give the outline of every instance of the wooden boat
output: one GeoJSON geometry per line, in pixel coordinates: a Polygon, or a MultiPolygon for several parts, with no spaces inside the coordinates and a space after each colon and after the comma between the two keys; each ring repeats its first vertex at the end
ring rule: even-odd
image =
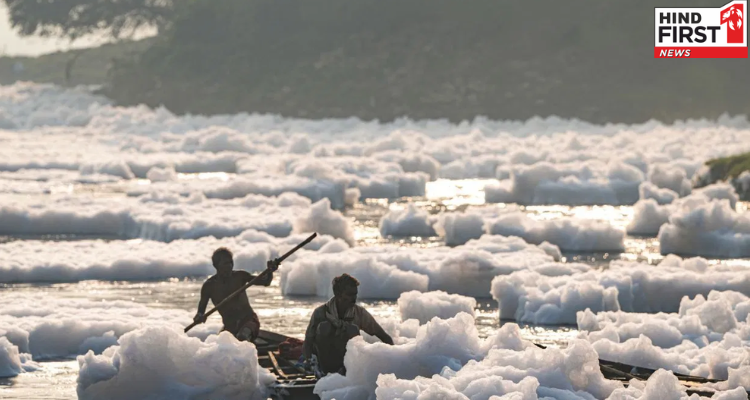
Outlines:
{"type": "Polygon", "coordinates": [[[258,353],[259,364],[271,372],[276,376],[277,380],[272,387],[272,398],[282,400],[320,400],[319,396],[313,393],[313,389],[317,381],[316,377],[308,373],[303,369],[295,366],[295,361],[289,360],[281,356],[279,349],[279,345],[291,337],[263,330],[260,330],[259,335],[255,342],[258,353]]]}
{"type": "MultiPolygon", "coordinates": [[[[277,377],[277,381],[272,387],[272,398],[280,400],[320,400],[319,396],[312,392],[317,381],[317,377],[296,366],[294,360],[288,360],[279,354],[279,345],[291,337],[271,332],[262,330],[256,340],[256,347],[258,351],[259,363],[262,367],[267,369],[277,377]]],[[[605,378],[622,382],[627,387],[630,379],[647,380],[656,370],[600,359],[600,368],[605,378]]],[[[682,385],[688,388],[687,395],[696,394],[710,398],[714,393],[697,390],[701,384],[721,382],[717,380],[674,373],[682,385]]],[[[537,344],[541,349],[547,347],[537,344]]],[[[747,397],[750,399],[750,392],[747,397]]]]}

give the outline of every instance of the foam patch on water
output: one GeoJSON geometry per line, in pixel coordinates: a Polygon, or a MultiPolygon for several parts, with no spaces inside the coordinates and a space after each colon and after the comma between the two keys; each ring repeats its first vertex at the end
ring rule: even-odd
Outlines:
{"type": "Polygon", "coordinates": [[[693,207],[680,209],[670,215],[668,223],[661,226],[658,235],[661,254],[667,254],[673,253],[688,256],[698,256],[731,258],[750,257],[750,213],[738,214],[730,205],[729,200],[723,200],[707,202],[693,207]]]}
{"type": "Polygon", "coordinates": [[[395,237],[402,237],[419,236],[423,237],[436,236],[436,232],[432,225],[436,222],[436,217],[429,215],[426,211],[418,209],[414,203],[409,203],[406,208],[402,210],[390,211],[379,220],[379,229],[382,237],[394,236],[395,237]]]}
{"type": "MultiPolygon", "coordinates": [[[[681,385],[677,377],[669,371],[660,369],[653,373],[645,383],[637,380],[631,380],[628,387],[616,389],[607,399],[610,400],[631,400],[635,399],[640,400],[677,399],[708,399],[708,397],[693,395],[688,397],[686,393],[687,388],[681,385]]],[[[723,400],[743,400],[747,398],[748,394],[743,388],[737,388],[733,390],[717,391],[710,399],[723,400]]]]}
{"type": "Polygon", "coordinates": [[[443,120],[415,121],[403,118],[389,123],[365,122],[355,118],[312,121],[265,115],[176,116],[164,108],[114,107],[108,99],[87,93],[84,89],[68,89],[29,82],[0,87],[0,109],[4,109],[0,140],[7,144],[0,153],[0,170],[13,171],[26,168],[57,168],[122,177],[152,178],[168,190],[183,190],[171,179],[175,176],[156,172],[174,169],[176,173],[238,172],[237,181],[210,184],[216,195],[245,197],[249,193],[275,195],[291,190],[315,202],[327,197],[336,209],[344,206],[346,187],[358,187],[363,198],[388,198],[424,195],[424,183],[441,177],[452,179],[499,178],[508,180],[501,191],[489,186],[486,200],[530,204],[632,204],[640,198],[639,187],[645,181],[683,196],[689,193],[690,180],[704,160],[750,150],[746,117],[682,121],[667,125],[655,121],[634,125],[611,124],[601,125],[557,118],[532,118],[526,121],[493,121],[481,118],[455,125],[443,120]]]}
{"type": "Polygon", "coordinates": [[[314,158],[300,157],[290,157],[285,160],[285,171],[289,174],[311,178],[340,182],[347,187],[358,187],[361,198],[398,198],[408,196],[424,196],[426,183],[430,179],[430,175],[421,171],[417,168],[412,168],[412,172],[405,172],[399,163],[370,158],[342,156],[344,157],[318,157],[314,158]]]}
{"type": "Polygon", "coordinates": [[[588,343],[581,339],[564,350],[554,349],[543,350],[520,338],[520,330],[516,324],[508,324],[486,339],[480,339],[469,314],[460,313],[454,317],[446,320],[436,318],[420,327],[415,338],[393,346],[380,343],[369,343],[358,337],[349,341],[344,362],[347,369],[346,377],[335,374],[322,378],[314,389],[323,399],[340,398],[415,398],[429,398],[440,395],[444,398],[463,398],[459,393],[471,398],[488,398],[493,394],[522,391],[529,395],[536,394],[539,386],[547,387],[547,393],[558,389],[562,392],[586,392],[601,399],[622,385],[618,382],[605,380],[599,370],[597,355],[588,343]]]}
{"type": "Polygon", "coordinates": [[[252,195],[230,200],[207,199],[199,193],[186,197],[165,193],[151,193],[137,198],[116,196],[99,197],[91,196],[63,196],[53,199],[33,199],[21,204],[0,206],[0,233],[16,235],[71,234],[109,236],[128,239],[137,238],[169,242],[178,239],[193,239],[208,236],[220,238],[237,235],[248,229],[263,231],[277,237],[285,237],[294,232],[311,232],[317,228],[321,234],[332,234],[351,242],[352,238],[349,223],[338,210],[330,210],[330,203],[326,198],[312,206],[308,199],[293,193],[285,193],[277,197],[252,195]]]}
{"type": "MultiPolygon", "coordinates": [[[[160,326],[182,329],[192,323],[192,316],[186,310],[151,308],[144,305],[128,301],[96,301],[85,299],[72,299],[50,296],[40,299],[38,295],[15,292],[6,292],[0,296],[2,303],[7,305],[0,310],[0,337],[4,338],[17,347],[20,353],[27,353],[36,361],[84,354],[91,350],[98,354],[117,343],[117,339],[128,332],[148,326],[160,326]]],[[[205,324],[199,325],[189,332],[189,336],[203,339],[221,330],[221,323],[210,320],[205,324]]]]}
{"type": "Polygon", "coordinates": [[[41,364],[33,361],[31,354],[21,352],[19,347],[10,340],[6,335],[8,332],[0,328],[0,378],[7,378],[16,376],[23,373],[33,372],[43,368],[41,364]]]}
{"type": "Polygon", "coordinates": [[[422,172],[427,174],[430,181],[436,180],[440,169],[440,163],[433,157],[429,155],[417,153],[407,153],[394,150],[390,151],[377,152],[373,157],[382,161],[396,162],[401,166],[404,172],[422,172]]]}
{"type": "Polygon", "coordinates": [[[425,275],[410,271],[403,271],[395,267],[379,261],[373,258],[358,256],[348,252],[338,252],[334,253],[313,254],[290,263],[280,269],[281,278],[280,283],[282,293],[286,295],[299,295],[323,297],[333,297],[333,291],[331,281],[336,277],[346,272],[361,282],[358,298],[367,299],[396,299],[404,292],[414,290],[422,292],[427,291],[429,278],[425,275]]]}
{"type": "Polygon", "coordinates": [[[515,212],[500,216],[490,221],[486,221],[486,232],[493,235],[517,236],[532,244],[539,244],[546,242],[556,245],[563,251],[624,251],[624,245],[625,231],[613,226],[609,222],[586,219],[563,218],[550,220],[534,220],[525,213],[515,212]]]}
{"type": "Polygon", "coordinates": [[[451,246],[462,245],[470,240],[480,238],[484,233],[484,221],[481,215],[462,212],[454,213],[443,213],[438,216],[438,221],[434,224],[434,229],[438,235],[444,239],[446,245],[451,246]]]}
{"type": "Polygon", "coordinates": [[[173,166],[168,166],[163,168],[156,166],[149,169],[146,177],[152,182],[175,181],[178,179],[178,174],[173,166]]]}
{"type": "Polygon", "coordinates": [[[516,203],[530,205],[556,204],[585,205],[607,204],[612,205],[626,205],[635,203],[638,199],[638,187],[644,180],[644,173],[633,166],[621,161],[604,162],[600,160],[587,160],[581,163],[539,161],[530,165],[513,165],[509,171],[510,180],[493,185],[486,191],[486,201],[494,203],[516,203]]]}
{"type": "Polygon", "coordinates": [[[179,398],[267,399],[270,392],[268,386],[275,381],[275,377],[259,365],[257,351],[253,343],[237,341],[228,331],[211,336],[204,340],[186,337],[181,331],[164,327],[149,327],[128,333],[119,338],[117,346],[111,347],[100,356],[90,352],[78,357],[79,371],[77,390],[80,399],[108,398],[113,399],[126,399],[159,396],[179,398]]]}
{"type": "MultiPolygon", "coordinates": [[[[206,276],[216,273],[210,257],[218,247],[227,247],[234,255],[235,269],[256,273],[266,269],[266,262],[285,253],[306,238],[309,234],[297,234],[282,238],[276,238],[264,232],[248,230],[235,237],[219,239],[210,236],[192,240],[175,240],[168,243],[139,239],[124,241],[87,240],[65,241],[16,241],[0,244],[0,258],[6,261],[0,264],[0,282],[76,282],[86,280],[142,280],[206,276]]],[[[347,248],[347,244],[330,236],[319,234],[314,240],[288,258],[287,263],[305,253],[335,246],[347,248]]]]}
{"type": "Polygon", "coordinates": [[[678,193],[668,188],[661,188],[655,184],[649,181],[644,181],[639,187],[639,200],[654,199],[659,205],[670,204],[681,196],[678,193]]]}
{"type": "Polygon", "coordinates": [[[448,319],[454,317],[459,313],[466,313],[474,317],[477,302],[474,298],[459,295],[451,294],[441,291],[426,292],[410,291],[401,294],[397,301],[402,320],[417,319],[422,325],[436,317],[442,319],[448,319]]]}
{"type": "Polygon", "coordinates": [[[76,187],[99,185],[105,186],[113,184],[118,184],[123,181],[121,178],[110,175],[98,174],[92,174],[84,175],[77,171],[73,171],[61,169],[23,169],[13,172],[0,172],[0,193],[5,194],[15,194],[34,195],[49,194],[70,193],[74,191],[76,187]]]}
{"type": "MultiPolygon", "coordinates": [[[[736,210],[736,205],[739,199],[734,187],[726,183],[716,183],[693,191],[687,196],[680,198],[674,198],[670,195],[649,193],[644,185],[641,199],[634,206],[634,216],[627,228],[629,234],[656,236],[662,226],[669,223],[673,214],[693,212],[715,202],[721,204],[720,200],[724,199],[728,201],[728,208],[732,211],[736,210]]],[[[708,220],[718,218],[715,216],[707,216],[708,220]]]]}
{"type": "Polygon", "coordinates": [[[513,205],[509,207],[472,207],[456,212],[442,212],[436,216],[429,216],[424,213],[413,224],[433,223],[434,229],[439,236],[445,239],[446,245],[453,246],[464,244],[470,240],[480,238],[483,234],[519,237],[529,243],[539,245],[554,245],[564,251],[604,252],[611,251],[623,251],[626,232],[622,229],[613,225],[608,221],[563,217],[552,219],[536,219],[513,205]]]}
{"type": "Polygon", "coordinates": [[[740,387],[750,390],[750,382],[741,378],[742,370],[750,369],[750,350],[746,349],[750,338],[750,326],[747,318],[750,311],[750,297],[734,291],[711,291],[708,296],[683,297],[678,312],[651,314],[615,312],[592,313],[589,309],[578,313],[578,328],[586,332],[579,333],[579,337],[591,342],[602,359],[621,362],[642,367],[656,369],[662,368],[679,373],[727,381],[709,385],[712,389],[731,390],[740,387]]]}
{"type": "MultiPolygon", "coordinates": [[[[349,341],[344,362],[347,368],[347,375],[331,374],[318,381],[314,391],[323,399],[495,399],[503,398],[524,399],[551,398],[582,399],[653,399],[674,398],[687,399],[686,389],[669,369],[660,368],[646,381],[631,380],[627,388],[619,381],[605,379],[599,368],[600,342],[590,343],[586,334],[572,340],[565,349],[551,348],[541,349],[520,337],[520,328],[515,324],[506,324],[486,339],[479,339],[471,324],[471,317],[463,312],[450,319],[433,319],[418,328],[414,337],[400,337],[393,347],[358,336],[349,341]]],[[[748,367],[728,367],[718,358],[716,366],[730,372],[728,381],[699,388],[716,394],[711,398],[731,399],[748,397],[743,386],[746,382],[742,374],[748,367]]],[[[713,357],[705,357],[700,360],[705,364],[713,364],[713,357]]],[[[691,399],[706,398],[693,395],[691,399]]]]}
{"type": "Polygon", "coordinates": [[[323,199],[313,205],[299,216],[293,223],[293,233],[309,233],[316,232],[320,234],[328,235],[342,239],[352,246],[355,244],[353,229],[349,220],[343,216],[341,212],[331,209],[331,202],[327,199],[323,199]]]}
{"type": "Polygon", "coordinates": [[[236,175],[222,176],[217,179],[197,179],[162,182],[157,182],[144,186],[130,186],[127,193],[131,196],[138,196],[156,191],[186,195],[197,192],[202,193],[208,198],[225,199],[223,200],[242,198],[249,195],[280,196],[286,193],[294,193],[307,198],[314,203],[327,198],[331,203],[333,208],[340,209],[345,205],[345,187],[343,183],[295,176],[276,176],[270,177],[264,174],[260,176],[246,175],[236,175]]]}
{"type": "Polygon", "coordinates": [[[683,296],[707,295],[713,290],[731,290],[750,295],[749,272],[745,266],[719,264],[708,267],[705,259],[694,259],[683,261],[674,255],[657,267],[651,265],[619,261],[612,261],[606,270],[594,270],[584,266],[578,270],[558,268],[551,269],[531,268],[497,276],[492,281],[491,294],[498,303],[501,318],[540,324],[573,324],[576,320],[575,314],[588,308],[595,312],[603,311],[652,312],[678,312],[683,296]]]}
{"type": "Polygon", "coordinates": [[[656,164],[648,171],[648,180],[659,188],[668,189],[676,193],[681,197],[689,195],[692,190],[692,185],[685,170],[676,165],[656,164]]]}
{"type": "MultiPolygon", "coordinates": [[[[519,270],[539,268],[545,270],[559,268],[554,265],[555,255],[559,255],[559,249],[548,244],[544,248],[528,244],[518,237],[483,236],[478,240],[470,241],[464,245],[453,248],[417,248],[389,245],[336,249],[341,251],[307,254],[287,263],[280,269],[282,294],[293,295],[332,296],[331,279],[345,271],[361,281],[359,298],[396,299],[405,291],[417,290],[422,292],[439,290],[452,294],[475,297],[489,297],[491,279],[499,275],[506,275],[519,270]]],[[[558,264],[564,271],[579,270],[588,266],[558,264]]]]}

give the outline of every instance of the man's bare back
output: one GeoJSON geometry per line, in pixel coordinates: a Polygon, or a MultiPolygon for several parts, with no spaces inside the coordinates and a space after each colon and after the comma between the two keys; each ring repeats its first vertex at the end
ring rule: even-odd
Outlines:
{"type": "MultiPolygon", "coordinates": [[[[240,270],[234,271],[232,255],[226,248],[217,249],[212,258],[217,274],[210,277],[203,285],[201,291],[201,297],[198,307],[198,312],[193,321],[200,322],[205,322],[205,311],[210,299],[214,305],[218,304],[231,294],[241,288],[256,277],[248,272],[240,270]]],[[[258,333],[260,325],[257,315],[252,308],[246,293],[242,291],[224,304],[217,310],[222,317],[224,328],[240,340],[254,340],[258,333]]],[[[256,281],[253,285],[269,286],[273,278],[274,265],[268,265],[272,270],[256,281]]]]}

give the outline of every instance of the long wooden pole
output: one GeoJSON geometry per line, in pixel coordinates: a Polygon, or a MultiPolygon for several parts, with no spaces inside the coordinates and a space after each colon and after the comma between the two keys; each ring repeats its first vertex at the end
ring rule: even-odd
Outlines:
{"type": "MultiPolygon", "coordinates": [[[[254,282],[262,277],[271,270],[267,269],[247,283],[245,285],[228,296],[212,309],[203,315],[207,317],[219,309],[225,303],[254,284],[254,282]]],[[[282,256],[275,260],[276,264],[278,265],[292,254],[314,239],[317,235],[317,233],[313,233],[313,234],[282,256]]],[[[186,333],[195,326],[199,324],[197,321],[192,323],[183,330],[186,333]]]]}

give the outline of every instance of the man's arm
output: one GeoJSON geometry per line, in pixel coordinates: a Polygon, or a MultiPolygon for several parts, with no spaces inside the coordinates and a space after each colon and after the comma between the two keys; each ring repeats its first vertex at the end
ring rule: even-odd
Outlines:
{"type": "Polygon", "coordinates": [[[205,316],[204,318],[205,311],[207,307],[210,296],[210,290],[209,286],[210,284],[207,280],[203,285],[201,289],[201,297],[199,302],[197,314],[194,318],[194,322],[205,322],[205,316]]]}
{"type": "Polygon", "coordinates": [[[394,344],[393,339],[385,331],[374,318],[366,309],[362,308],[361,318],[360,325],[360,329],[371,335],[378,337],[382,342],[392,345],[394,344]]]}
{"type": "Polygon", "coordinates": [[[314,309],[310,321],[306,330],[304,343],[303,348],[303,355],[305,360],[309,360],[311,359],[314,347],[314,343],[316,338],[316,332],[318,323],[318,319],[316,313],[317,309],[314,309]]]}
{"type": "MultiPolygon", "coordinates": [[[[270,286],[273,279],[273,272],[270,271],[265,273],[262,277],[254,282],[252,286],[270,286]]],[[[246,284],[254,279],[259,275],[254,275],[244,270],[240,270],[236,272],[238,272],[242,278],[242,282],[246,284]]]]}

